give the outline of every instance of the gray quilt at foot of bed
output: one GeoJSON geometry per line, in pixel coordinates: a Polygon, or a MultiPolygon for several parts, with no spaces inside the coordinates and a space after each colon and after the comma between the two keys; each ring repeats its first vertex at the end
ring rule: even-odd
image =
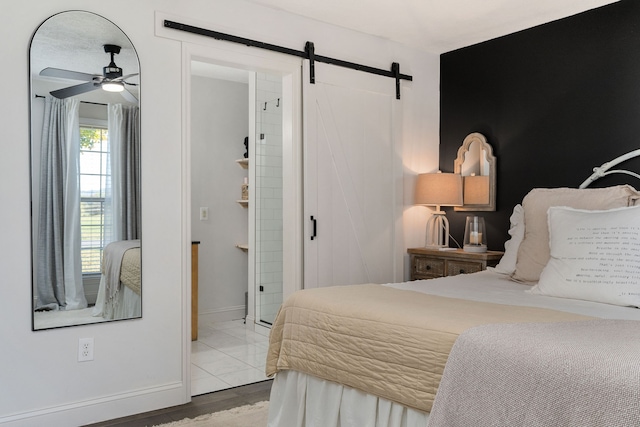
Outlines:
{"type": "Polygon", "coordinates": [[[478,427],[492,426],[563,427],[640,426],[640,322],[619,320],[590,320],[586,321],[552,323],[498,324],[473,327],[459,336],[450,353],[430,416],[429,427],[473,426],[478,427]]]}

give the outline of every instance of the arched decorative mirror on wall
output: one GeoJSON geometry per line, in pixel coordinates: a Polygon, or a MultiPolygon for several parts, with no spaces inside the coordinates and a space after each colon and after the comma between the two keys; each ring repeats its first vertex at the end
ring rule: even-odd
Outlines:
{"type": "Polygon", "coordinates": [[[454,172],[463,175],[463,206],[455,207],[455,211],[496,211],[496,162],[491,145],[487,141],[484,135],[477,133],[471,133],[464,140],[462,145],[459,149],[454,164],[454,172]]]}
{"type": "Polygon", "coordinates": [[[140,134],[140,66],[135,48],[124,32],[104,17],[86,11],[68,11],[51,16],[36,29],[31,41],[29,54],[31,123],[31,173],[33,329],[38,330],[141,317],[141,297],[140,134]]]}

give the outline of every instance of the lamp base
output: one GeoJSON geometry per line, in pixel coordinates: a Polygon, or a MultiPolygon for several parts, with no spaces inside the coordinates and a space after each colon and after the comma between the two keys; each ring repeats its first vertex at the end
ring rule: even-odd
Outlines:
{"type": "Polygon", "coordinates": [[[426,233],[425,248],[432,249],[437,249],[449,247],[449,224],[444,211],[436,210],[438,211],[433,212],[426,225],[426,233]]]}

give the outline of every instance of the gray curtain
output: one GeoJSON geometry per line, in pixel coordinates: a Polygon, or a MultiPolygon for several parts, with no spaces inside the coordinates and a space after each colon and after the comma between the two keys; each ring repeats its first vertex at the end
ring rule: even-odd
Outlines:
{"type": "Polygon", "coordinates": [[[37,243],[36,291],[37,295],[36,309],[56,310],[60,308],[75,309],[87,307],[82,284],[80,244],[79,165],[79,133],[78,100],[62,100],[48,97],[45,102],[45,108],[41,146],[39,200],[37,243]]]}
{"type": "Polygon", "coordinates": [[[107,206],[113,229],[112,241],[141,239],[141,212],[140,189],[141,185],[140,162],[140,142],[139,107],[131,106],[124,106],[120,104],[110,104],[109,109],[109,139],[111,154],[110,160],[111,178],[111,185],[110,194],[111,202],[107,206]]]}

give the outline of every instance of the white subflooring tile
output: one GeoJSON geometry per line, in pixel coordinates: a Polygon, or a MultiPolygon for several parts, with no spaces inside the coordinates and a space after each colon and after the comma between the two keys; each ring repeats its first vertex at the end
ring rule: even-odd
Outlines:
{"type": "Polygon", "coordinates": [[[191,394],[194,396],[261,381],[268,379],[264,373],[268,346],[268,337],[248,330],[242,319],[232,321],[213,323],[199,322],[198,335],[198,340],[192,342],[191,365],[191,394]]]}

